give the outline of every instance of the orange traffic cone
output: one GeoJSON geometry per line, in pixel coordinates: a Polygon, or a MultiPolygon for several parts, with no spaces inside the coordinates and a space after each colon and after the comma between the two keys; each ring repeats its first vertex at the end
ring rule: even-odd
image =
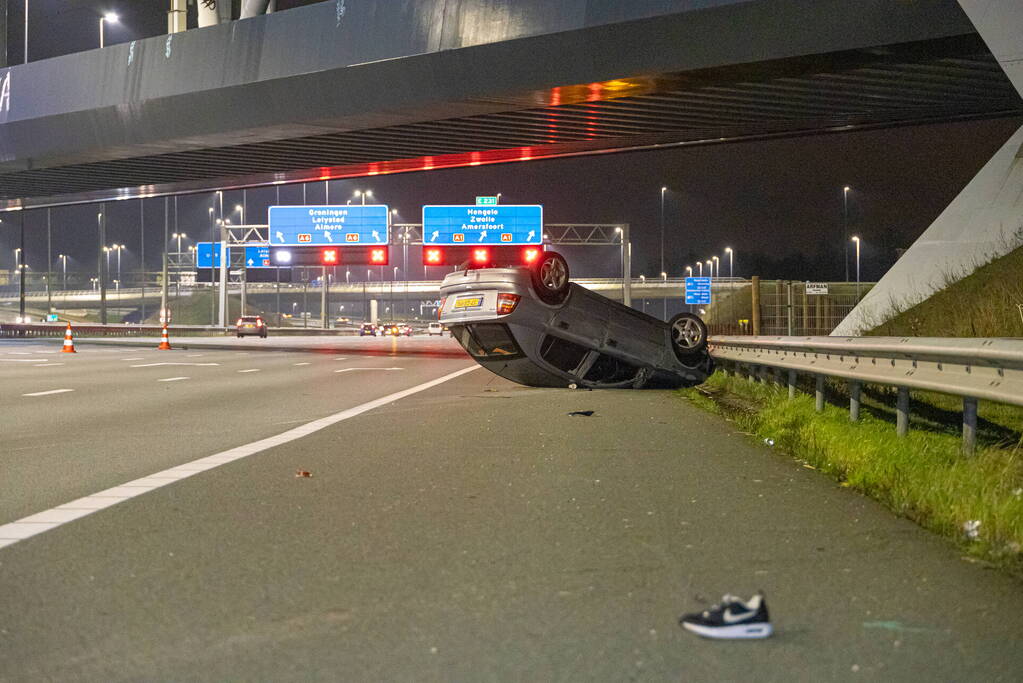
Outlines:
{"type": "Polygon", "coordinates": [[[64,353],[76,353],[73,341],[72,328],[70,323],[68,323],[63,344],[62,351],[64,353]]]}
{"type": "Polygon", "coordinates": [[[158,350],[173,350],[169,343],[168,333],[168,329],[165,323],[162,328],[162,336],[161,341],[158,347],[158,350]]]}

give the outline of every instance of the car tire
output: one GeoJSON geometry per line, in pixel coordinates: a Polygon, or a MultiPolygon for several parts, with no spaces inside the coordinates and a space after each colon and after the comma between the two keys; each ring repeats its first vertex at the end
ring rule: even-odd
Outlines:
{"type": "Polygon", "coordinates": [[[705,351],[707,344],[708,331],[705,323],[697,315],[687,312],[682,312],[672,317],[668,322],[672,350],[680,362],[690,362],[693,357],[705,351]]]}
{"type": "Polygon", "coordinates": [[[567,297],[569,290],[569,267],[563,256],[555,252],[544,252],[542,257],[531,270],[531,279],[534,290],[539,298],[545,303],[555,305],[563,303],[567,297]]]}

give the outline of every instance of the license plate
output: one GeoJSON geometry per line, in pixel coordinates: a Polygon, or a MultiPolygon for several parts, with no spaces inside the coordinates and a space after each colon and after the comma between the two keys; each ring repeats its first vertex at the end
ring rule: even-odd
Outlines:
{"type": "Polygon", "coordinates": [[[455,300],[454,309],[480,308],[483,303],[483,296],[475,296],[473,297],[460,297],[455,300]]]}

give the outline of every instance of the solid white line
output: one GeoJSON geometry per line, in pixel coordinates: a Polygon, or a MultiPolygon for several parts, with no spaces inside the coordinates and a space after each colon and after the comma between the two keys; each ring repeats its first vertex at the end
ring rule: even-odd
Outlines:
{"type": "Polygon", "coordinates": [[[22,394],[22,396],[31,397],[41,396],[64,393],[75,391],[72,389],[56,389],[46,391],[22,394]]]}
{"type": "Polygon", "coordinates": [[[353,417],[434,387],[478,369],[480,365],[473,365],[430,381],[301,425],[285,432],[140,478],[0,526],[0,548],[60,526],[68,522],[199,473],[299,439],[353,417]]]}
{"type": "Polygon", "coordinates": [[[0,358],[0,362],[27,362],[34,363],[39,362],[39,359],[16,359],[0,358]]]}
{"type": "Polygon", "coordinates": [[[60,362],[56,363],[38,363],[33,366],[35,367],[55,367],[64,365],[64,363],[60,362]]]}
{"type": "Polygon", "coordinates": [[[119,360],[126,361],[133,361],[142,360],[145,358],[141,357],[135,357],[131,358],[123,358],[119,360]]]}
{"type": "Polygon", "coordinates": [[[175,377],[159,379],[156,381],[165,382],[169,382],[189,379],[189,377],[186,377],[182,376],[180,377],[175,377]]]}
{"type": "Polygon", "coordinates": [[[300,363],[295,363],[294,366],[306,366],[312,364],[308,362],[298,362],[300,363]]]}
{"type": "Polygon", "coordinates": [[[339,373],[359,371],[399,371],[404,369],[404,368],[397,367],[379,368],[365,367],[357,367],[353,368],[346,368],[333,371],[339,373]]]}
{"type": "Polygon", "coordinates": [[[241,373],[245,373],[258,372],[261,370],[259,369],[246,369],[242,370],[239,370],[236,372],[241,373]]]}

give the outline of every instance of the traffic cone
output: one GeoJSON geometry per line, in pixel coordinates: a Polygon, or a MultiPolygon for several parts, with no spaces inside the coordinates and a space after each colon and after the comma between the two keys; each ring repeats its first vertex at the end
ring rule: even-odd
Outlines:
{"type": "Polygon", "coordinates": [[[72,328],[70,323],[68,323],[63,344],[62,351],[64,353],[76,353],[73,341],[72,328]]]}
{"type": "Polygon", "coordinates": [[[169,343],[168,333],[168,329],[165,323],[162,328],[162,336],[161,341],[158,347],[158,350],[173,350],[169,343]]]}

